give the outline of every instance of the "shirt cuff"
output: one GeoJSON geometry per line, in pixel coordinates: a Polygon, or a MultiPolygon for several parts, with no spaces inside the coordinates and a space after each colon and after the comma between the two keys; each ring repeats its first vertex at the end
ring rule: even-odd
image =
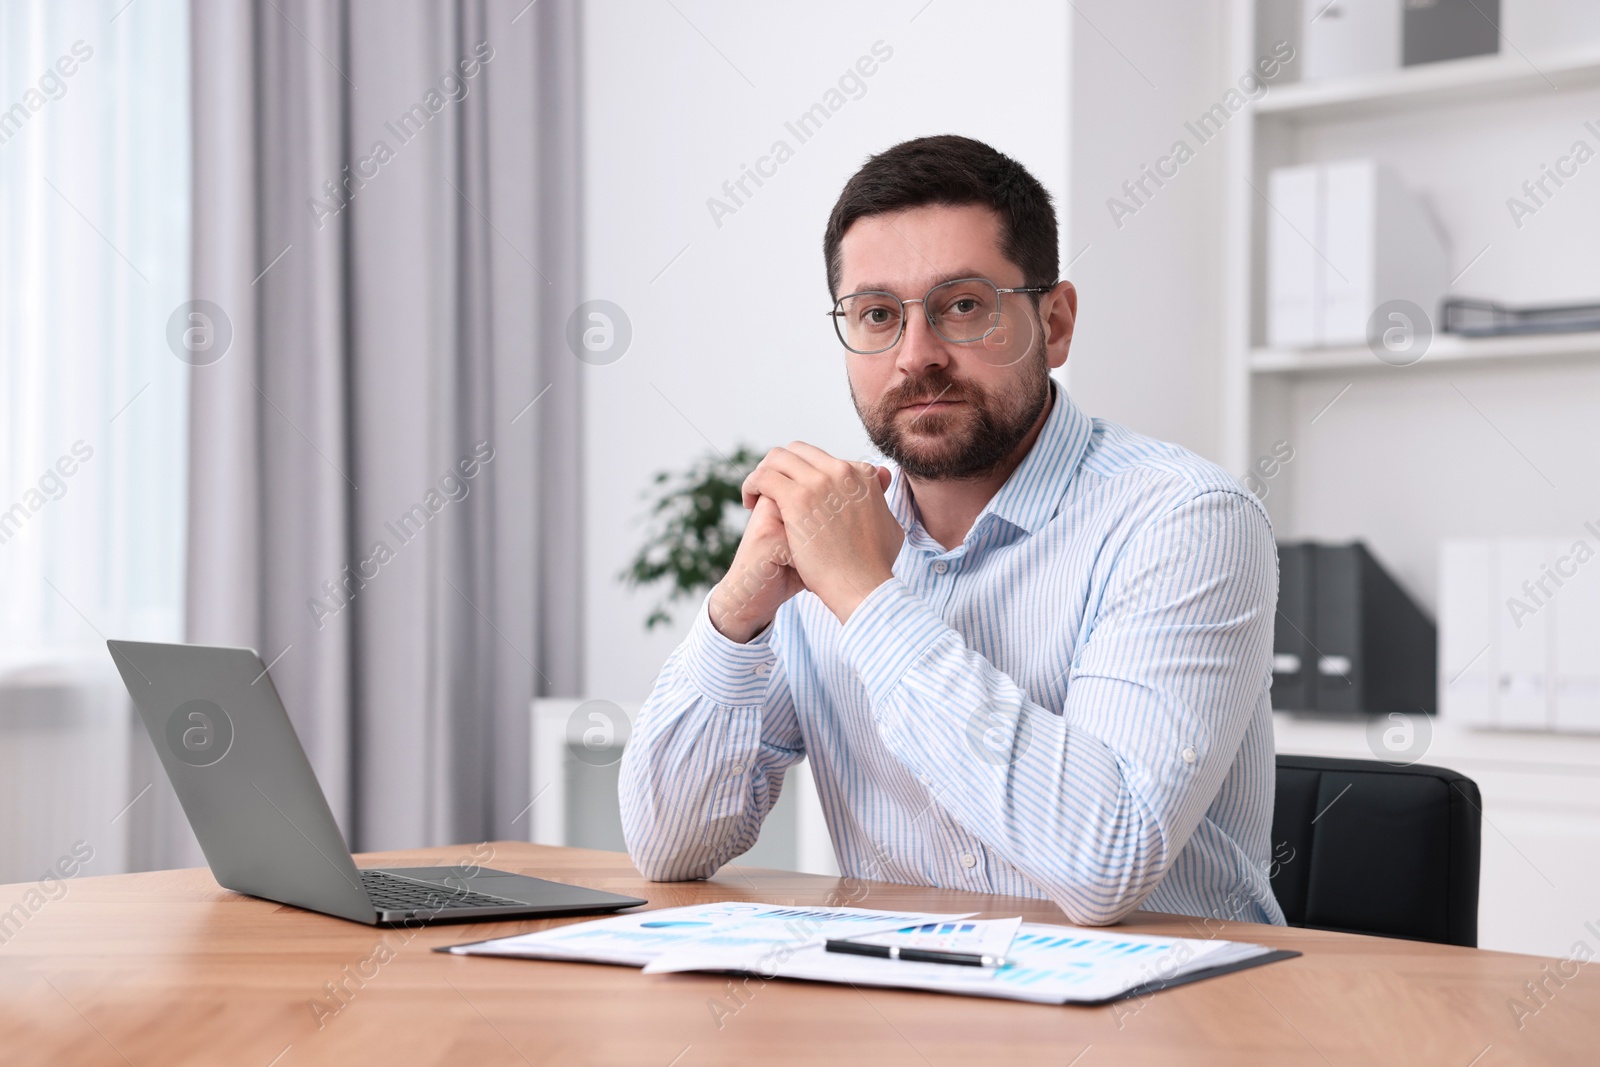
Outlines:
{"type": "Polygon", "coordinates": [[[944,634],[952,632],[946,623],[919,597],[910,591],[899,578],[891,578],[872,591],[855,609],[840,632],[839,646],[846,663],[857,673],[874,705],[886,698],[913,664],[944,634]]]}
{"type": "Polygon", "coordinates": [[[776,655],[770,640],[773,628],[771,624],[748,643],[739,644],[718,631],[709,618],[709,594],[701,605],[682,650],[682,664],[691,682],[706,698],[719,705],[731,707],[760,706],[765,700],[776,655]]]}

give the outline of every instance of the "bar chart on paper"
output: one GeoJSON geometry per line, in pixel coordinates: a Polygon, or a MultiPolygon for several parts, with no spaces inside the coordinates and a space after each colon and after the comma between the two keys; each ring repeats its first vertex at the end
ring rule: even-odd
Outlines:
{"type": "Polygon", "coordinates": [[[455,954],[488,955],[599,962],[643,967],[665,955],[686,950],[734,954],[755,961],[771,954],[830,937],[850,937],[913,925],[942,925],[965,919],[966,915],[911,913],[852,908],[787,907],[743,902],[720,903],[640,912],[450,948],[455,954]]]}
{"type": "Polygon", "coordinates": [[[796,945],[781,956],[758,961],[736,947],[684,946],[650,963],[646,973],[692,970],[759,970],[762,975],[1055,1003],[1098,1003],[1197,974],[1285,958],[1265,946],[1228,941],[1158,937],[1042,924],[1023,924],[1018,918],[929,922],[856,937],[861,942],[1004,956],[1005,966],[974,967],[826,952],[821,944],[796,945]]]}
{"type": "Polygon", "coordinates": [[[1227,941],[1160,937],[1023,922],[1018,918],[978,920],[969,915],[900,913],[854,908],[787,907],[743,902],[724,902],[621,915],[529,934],[449,948],[454,953],[641,966],[646,974],[694,971],[742,971],[763,976],[923,990],[1060,1004],[1102,1002],[1189,976],[1286,958],[1264,946],[1227,941]],[[1004,958],[1002,966],[965,966],[826,951],[829,938],[1004,958]]]}

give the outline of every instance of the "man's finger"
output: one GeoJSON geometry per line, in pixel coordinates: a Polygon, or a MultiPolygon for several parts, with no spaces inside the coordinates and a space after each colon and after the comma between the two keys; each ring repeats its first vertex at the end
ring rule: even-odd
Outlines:
{"type": "Polygon", "coordinates": [[[787,450],[823,472],[827,472],[845,462],[818,447],[803,441],[792,441],[787,450]]]}
{"type": "MultiPolygon", "coordinates": [[[[807,486],[815,490],[823,489],[829,479],[826,469],[820,467],[808,458],[790,449],[774,448],[757,468],[758,472],[763,469],[783,475],[795,484],[807,486]]],[[[811,449],[814,453],[822,457],[824,462],[833,463],[832,458],[819,450],[811,449]]]]}
{"type": "Polygon", "coordinates": [[[757,475],[762,471],[770,466],[774,456],[784,451],[780,446],[769,450],[763,458],[741,484],[741,494],[744,506],[748,509],[753,508],[755,498],[760,495],[755,486],[757,475]]]}
{"type": "Polygon", "coordinates": [[[795,482],[782,471],[768,465],[765,460],[745,480],[740,489],[746,508],[754,509],[757,497],[769,497],[781,512],[783,500],[790,496],[797,487],[795,482]]]}
{"type": "MultiPolygon", "coordinates": [[[[817,447],[802,441],[795,441],[790,444],[788,451],[800,457],[824,473],[850,471],[862,479],[863,485],[870,486],[878,477],[877,469],[874,464],[864,461],[849,461],[836,457],[817,447]]],[[[847,488],[853,492],[855,486],[847,484],[847,488]]],[[[879,482],[886,488],[887,482],[879,482]]]]}

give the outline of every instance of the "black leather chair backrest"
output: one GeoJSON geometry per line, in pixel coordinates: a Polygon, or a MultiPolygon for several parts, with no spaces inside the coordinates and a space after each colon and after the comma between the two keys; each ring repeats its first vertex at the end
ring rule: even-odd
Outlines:
{"type": "Polygon", "coordinates": [[[1452,770],[1423,765],[1399,767],[1375,761],[1278,755],[1276,798],[1273,825],[1273,889],[1290,925],[1476,946],[1482,813],[1480,792],[1473,780],[1452,770]]]}

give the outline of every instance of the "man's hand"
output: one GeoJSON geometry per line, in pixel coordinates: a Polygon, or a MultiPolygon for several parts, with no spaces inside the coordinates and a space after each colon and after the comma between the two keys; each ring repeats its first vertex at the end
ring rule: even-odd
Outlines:
{"type": "Polygon", "coordinates": [[[804,588],[812,590],[843,623],[864,598],[890,577],[905,535],[883,497],[891,476],[886,468],[838,459],[812,445],[796,441],[787,448],[773,448],[743,483],[744,505],[758,509],[766,502],[775,503],[781,519],[792,566],[804,588]]]}
{"type": "Polygon", "coordinates": [[[791,553],[777,504],[772,499],[762,498],[757,500],[729,570],[712,592],[709,607],[711,622],[720,633],[739,643],[746,643],[770,624],[779,606],[805,587],[791,562],[791,553]]]}

